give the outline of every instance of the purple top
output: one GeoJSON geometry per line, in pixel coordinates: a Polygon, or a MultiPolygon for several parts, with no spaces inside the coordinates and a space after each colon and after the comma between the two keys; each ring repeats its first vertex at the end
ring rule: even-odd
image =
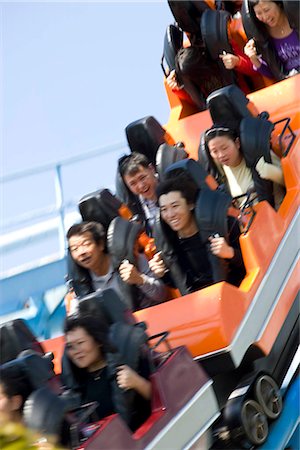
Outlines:
{"type": "MultiPolygon", "coordinates": [[[[299,38],[297,33],[294,29],[290,35],[284,38],[271,38],[275,51],[278,55],[279,59],[282,63],[284,73],[288,74],[292,69],[299,71],[300,65],[300,45],[299,38]]],[[[255,68],[258,72],[264,76],[268,77],[273,78],[273,75],[266,62],[261,60],[262,64],[259,69],[255,68]]]]}

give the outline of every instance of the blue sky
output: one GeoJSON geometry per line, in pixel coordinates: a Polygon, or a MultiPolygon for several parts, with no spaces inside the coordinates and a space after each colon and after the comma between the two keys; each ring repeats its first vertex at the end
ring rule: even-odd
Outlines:
{"type": "MultiPolygon", "coordinates": [[[[163,85],[163,76],[160,65],[165,29],[173,20],[167,1],[151,2],[61,2],[27,2],[1,1],[1,94],[3,106],[1,113],[1,175],[5,175],[59,160],[110,144],[125,141],[124,128],[131,122],[147,115],[152,115],[163,124],[168,120],[169,108],[163,85]]],[[[18,217],[55,203],[52,174],[46,173],[16,182],[5,184],[2,193],[2,214],[4,225],[18,217]]],[[[113,184],[117,157],[125,151],[109,155],[99,162],[78,165],[67,169],[64,174],[65,200],[79,198],[86,193],[113,184]]],[[[19,253],[10,257],[10,264],[24,260],[19,253]]]]}
{"type": "Polygon", "coordinates": [[[156,116],[162,122],[166,121],[168,113],[167,102],[163,87],[160,64],[165,28],[173,20],[166,2],[10,2],[1,2],[2,14],[2,27],[3,123],[3,171],[7,173],[58,159],[100,146],[124,139],[124,127],[130,122],[149,114],[156,116]]]}

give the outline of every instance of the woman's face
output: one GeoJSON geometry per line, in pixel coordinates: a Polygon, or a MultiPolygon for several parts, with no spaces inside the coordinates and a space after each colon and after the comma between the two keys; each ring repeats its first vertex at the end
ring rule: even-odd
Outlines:
{"type": "Polygon", "coordinates": [[[85,329],[81,327],[77,327],[66,334],[66,346],[68,355],[71,360],[77,367],[86,369],[90,372],[97,370],[98,366],[103,360],[102,352],[101,351],[100,346],[91,335],[88,334],[85,329]]]}
{"type": "Polygon", "coordinates": [[[182,234],[185,230],[189,228],[192,220],[192,210],[194,205],[189,205],[184,197],[183,199],[180,191],[173,191],[159,196],[159,201],[160,213],[162,218],[171,228],[173,230],[182,234]]]}
{"type": "Polygon", "coordinates": [[[240,150],[240,143],[238,138],[233,141],[230,137],[224,136],[217,136],[209,141],[207,145],[211,156],[217,163],[231,167],[235,167],[239,165],[242,159],[242,156],[240,150]]]}
{"type": "Polygon", "coordinates": [[[261,0],[263,1],[259,1],[259,3],[254,6],[254,11],[256,16],[258,20],[265,24],[268,27],[276,27],[278,24],[280,20],[282,12],[282,10],[274,1],[268,0],[261,0]]]}

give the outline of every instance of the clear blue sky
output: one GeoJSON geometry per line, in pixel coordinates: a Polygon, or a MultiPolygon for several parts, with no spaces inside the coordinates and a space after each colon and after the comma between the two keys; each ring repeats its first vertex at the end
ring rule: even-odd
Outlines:
{"type": "Polygon", "coordinates": [[[153,115],[163,122],[167,120],[168,108],[163,86],[160,65],[164,33],[167,25],[173,21],[166,1],[156,2],[59,2],[9,2],[1,2],[2,14],[2,84],[4,105],[3,112],[3,172],[7,173],[58,159],[100,146],[124,139],[124,127],[130,122],[149,114],[153,115]]]}
{"type": "MultiPolygon", "coordinates": [[[[163,85],[163,76],[160,66],[164,35],[167,26],[173,19],[166,0],[157,2],[113,2],[66,2],[60,1],[18,2],[10,1],[0,2],[1,14],[1,94],[3,106],[0,116],[1,122],[1,175],[5,175],[59,160],[99,147],[125,140],[124,128],[131,122],[147,115],[152,115],[163,124],[168,120],[169,108],[163,85]]],[[[17,217],[54,205],[55,197],[53,177],[49,172],[35,177],[28,177],[18,182],[6,183],[1,196],[1,213],[4,227],[17,217]]],[[[113,184],[117,157],[121,155],[116,153],[101,160],[68,168],[63,173],[66,201],[78,199],[84,194],[103,187],[109,187],[113,184]]],[[[21,249],[6,256],[5,267],[25,262],[35,249],[21,249]]],[[[56,252],[57,244],[44,242],[36,251],[41,257],[51,249],[56,252]]]]}

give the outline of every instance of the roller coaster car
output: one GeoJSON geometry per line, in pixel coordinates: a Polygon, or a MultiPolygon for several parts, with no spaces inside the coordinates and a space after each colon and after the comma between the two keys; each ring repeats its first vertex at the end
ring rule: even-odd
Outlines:
{"type": "MultiPolygon", "coordinates": [[[[79,448],[93,449],[110,448],[164,448],[181,449],[200,442],[203,448],[223,448],[228,445],[227,436],[240,448],[245,444],[259,445],[266,440],[268,432],[268,421],[276,419],[282,409],[277,387],[282,381],[294,355],[299,341],[298,331],[300,270],[299,253],[300,156],[299,139],[300,118],[298,110],[300,86],[300,74],[245,97],[237,88],[227,87],[211,95],[209,99],[209,110],[183,118],[178,104],[173,105],[169,121],[164,128],[171,142],[184,141],[190,157],[197,159],[200,135],[212,122],[229,113],[239,124],[245,119],[259,118],[266,121],[264,111],[268,111],[269,121],[274,124],[274,129],[267,133],[277,153],[281,156],[287,194],[277,212],[264,200],[253,207],[253,219],[247,231],[239,238],[247,274],[238,288],[223,281],[199,291],[134,313],[136,321],[147,323],[149,335],[157,335],[168,329],[170,346],[174,348],[152,376],[153,392],[152,414],[143,426],[132,435],[118,416],[112,416],[100,422],[92,435],[79,448]],[[190,358],[189,351],[195,361],[190,358]]],[[[62,338],[42,343],[45,350],[57,350],[56,359],[62,351],[62,338]]]]}
{"type": "MultiPolygon", "coordinates": [[[[299,246],[298,232],[299,228],[299,194],[300,176],[298,92],[300,87],[300,74],[246,97],[232,85],[212,94],[208,99],[209,111],[182,118],[180,107],[174,103],[169,122],[164,128],[175,141],[179,139],[184,141],[190,157],[196,159],[200,133],[211,126],[211,119],[216,122],[229,117],[241,125],[241,130],[248,138],[242,137],[249,148],[266,147],[270,138],[277,155],[281,156],[286,188],[285,198],[277,213],[265,200],[253,208],[254,218],[247,232],[241,236],[240,243],[247,273],[239,288],[223,282],[197,292],[134,314],[137,318],[147,323],[152,335],[166,328],[170,333],[170,341],[174,346],[186,345],[194,357],[205,369],[212,379],[224,422],[229,429],[238,429],[241,423],[241,415],[248,418],[257,414],[261,419],[261,433],[248,437],[252,443],[259,445],[266,437],[266,421],[259,406],[253,403],[257,386],[261,385],[261,376],[271,390],[270,373],[280,385],[298,344],[299,290],[300,279],[299,246]],[[235,419],[230,418],[235,409],[235,419]],[[236,392],[243,393],[242,398],[236,392]]],[[[254,160],[257,156],[249,151],[249,158],[254,160]]]]}
{"type": "MultiPolygon", "coordinates": [[[[58,436],[60,441],[74,449],[107,449],[126,448],[130,449],[155,448],[159,445],[170,445],[170,432],[175,435],[178,427],[183,427],[181,438],[173,441],[172,448],[182,447],[190,441],[190,436],[198,431],[199,424],[205,428],[205,424],[218,409],[211,381],[203,369],[194,361],[185,347],[171,349],[166,340],[167,333],[149,337],[148,342],[154,342],[151,348],[151,361],[155,369],[150,377],[152,384],[152,396],[151,415],[133,434],[117,413],[98,422],[92,418],[96,404],[87,404],[79,408],[78,396],[63,392],[59,379],[54,373],[49,359],[32,351],[34,343],[27,341],[27,355],[15,359],[6,363],[15,366],[27,379],[33,390],[24,404],[24,421],[26,425],[41,432],[58,436]],[[183,415],[187,408],[190,413],[199,412],[199,419],[185,430],[183,415]],[[168,441],[156,439],[168,425],[168,441]],[[160,353],[155,349],[161,341],[165,341],[166,349],[160,353]]],[[[122,355],[123,361],[133,367],[139,353],[147,337],[143,327],[133,323],[133,318],[122,302],[112,290],[102,293],[93,293],[80,300],[79,309],[94,315],[101,314],[110,327],[111,339],[122,355]],[[138,337],[123,339],[119,343],[121,335],[117,333],[117,329],[124,326],[131,330],[138,331],[138,337]]],[[[14,328],[16,337],[21,324],[17,320],[14,328]]],[[[129,393],[123,393],[125,407],[129,393]]],[[[60,338],[60,352],[64,343],[60,338]]],[[[48,343],[53,350],[54,341],[48,343]]],[[[45,349],[47,344],[43,343],[45,349]]]]}

